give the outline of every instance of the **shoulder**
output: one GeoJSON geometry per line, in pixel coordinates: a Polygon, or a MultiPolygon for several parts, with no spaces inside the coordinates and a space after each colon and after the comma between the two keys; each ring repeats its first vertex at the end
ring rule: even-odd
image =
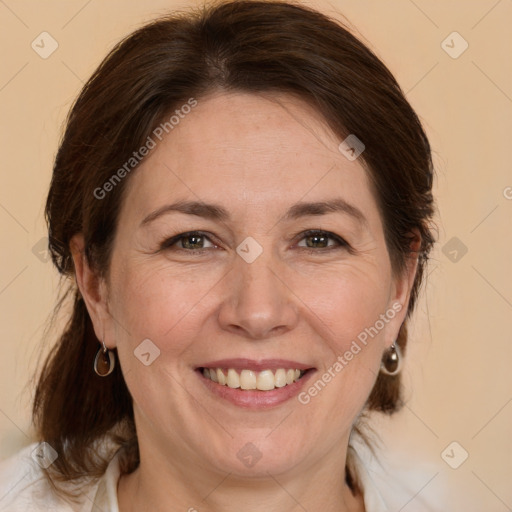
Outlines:
{"type": "Polygon", "coordinates": [[[53,491],[43,472],[44,461],[38,464],[38,455],[42,455],[38,448],[40,443],[33,443],[6,460],[0,462],[0,511],[12,512],[26,510],[45,510],[49,508],[56,511],[63,511],[72,510],[64,503],[59,503],[59,499],[53,491]]]}
{"type": "Polygon", "coordinates": [[[119,470],[116,456],[111,462],[104,476],[92,483],[84,484],[80,482],[66,484],[65,488],[77,496],[76,501],[72,501],[57,493],[45,475],[45,468],[51,464],[52,455],[50,447],[45,443],[32,443],[8,459],[0,462],[0,512],[25,512],[29,510],[34,512],[51,510],[55,512],[89,512],[100,506],[102,510],[117,512],[117,499],[115,491],[119,474],[119,470]]]}
{"type": "Polygon", "coordinates": [[[443,510],[445,496],[438,495],[435,500],[427,493],[422,493],[423,488],[429,484],[439,472],[439,468],[428,462],[408,459],[398,454],[393,455],[385,452],[374,455],[367,446],[357,444],[356,451],[356,461],[357,473],[363,488],[364,501],[367,512],[389,512],[404,509],[408,506],[416,512],[434,512],[443,510]]]}

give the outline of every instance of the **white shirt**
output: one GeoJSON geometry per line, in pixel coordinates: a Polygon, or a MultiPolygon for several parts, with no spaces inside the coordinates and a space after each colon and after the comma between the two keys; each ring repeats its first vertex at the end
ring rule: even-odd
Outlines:
{"type": "MultiPolygon", "coordinates": [[[[58,497],[47,480],[33,453],[39,443],[33,443],[0,464],[0,512],[37,512],[41,511],[64,512],[119,512],[117,496],[117,486],[120,475],[119,452],[113,457],[102,477],[94,483],[84,486],[78,483],[68,484],[70,488],[81,493],[77,504],[71,504],[58,497]]],[[[405,504],[409,498],[414,499],[414,511],[419,512],[426,511],[431,512],[436,509],[427,506],[418,499],[414,485],[410,488],[392,482],[389,477],[378,485],[377,483],[383,476],[378,470],[379,466],[373,461],[368,459],[369,455],[362,447],[358,447],[358,455],[356,461],[358,468],[358,475],[364,489],[364,500],[366,512],[391,512],[395,510],[395,502],[405,504]],[[385,493],[392,497],[385,500],[385,493]]]]}

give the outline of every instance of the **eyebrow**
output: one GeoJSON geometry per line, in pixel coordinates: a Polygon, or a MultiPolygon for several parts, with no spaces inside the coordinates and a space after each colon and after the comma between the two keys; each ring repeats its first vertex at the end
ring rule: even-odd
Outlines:
{"type": "MultiPolygon", "coordinates": [[[[312,216],[319,216],[324,214],[337,212],[346,214],[354,218],[359,224],[367,226],[368,222],[362,211],[342,198],[336,198],[327,201],[309,202],[300,202],[290,207],[283,217],[283,220],[295,220],[303,217],[312,216]]],[[[212,204],[196,201],[179,201],[174,203],[162,206],[145,217],[141,223],[141,226],[145,225],[170,212],[176,212],[224,222],[229,220],[230,216],[227,210],[220,205],[212,204]]]]}

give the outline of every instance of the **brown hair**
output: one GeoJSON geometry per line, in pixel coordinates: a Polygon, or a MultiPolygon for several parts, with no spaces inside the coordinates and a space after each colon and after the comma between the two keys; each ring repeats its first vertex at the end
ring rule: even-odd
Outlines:
{"type": "MultiPolygon", "coordinates": [[[[421,236],[418,267],[409,305],[408,317],[415,304],[429,250],[434,241],[429,225],[433,212],[432,184],[433,176],[430,146],[419,120],[387,67],[340,23],[306,7],[283,2],[237,1],[208,7],[191,13],[170,15],[142,27],[115,46],[84,87],[69,113],[66,129],[56,157],[46,208],[51,258],[61,274],[72,278],[75,273],[69,243],[74,234],[83,233],[87,260],[102,276],[108,273],[110,251],[123,194],[129,176],[119,182],[104,200],[96,198],[95,190],[104,185],[168,114],[191,98],[201,98],[213,90],[290,93],[311,103],[341,140],[354,133],[366,146],[360,157],[370,177],[383,220],[387,245],[395,273],[403,271],[410,253],[413,231],[421,236]]],[[[109,457],[99,458],[93,446],[106,437],[126,451],[122,472],[131,472],[138,466],[138,448],[131,397],[118,366],[105,380],[97,376],[91,367],[99,345],[83,299],[71,278],[68,292],[74,299],[71,319],[41,369],[33,406],[33,416],[40,438],[48,443],[60,454],[50,469],[60,481],[103,474],[109,457]]],[[[380,373],[366,405],[367,409],[393,413],[401,405],[400,376],[390,377],[380,373]]],[[[398,345],[405,350],[407,335],[405,322],[399,333],[398,345]]]]}

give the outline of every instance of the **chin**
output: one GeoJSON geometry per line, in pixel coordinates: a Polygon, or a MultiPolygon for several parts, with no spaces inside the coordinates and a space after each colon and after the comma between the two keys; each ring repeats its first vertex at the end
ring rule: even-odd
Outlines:
{"type": "MultiPolygon", "coordinates": [[[[276,427],[262,429],[260,433],[254,432],[250,435],[237,436],[233,439],[228,439],[228,444],[221,451],[211,462],[220,470],[241,477],[263,477],[268,478],[268,474],[276,475],[288,472],[297,466],[304,457],[305,446],[304,442],[291,441],[289,436],[285,432],[279,435],[271,430],[276,427]]],[[[209,459],[212,455],[212,451],[208,451],[209,459]]]]}

